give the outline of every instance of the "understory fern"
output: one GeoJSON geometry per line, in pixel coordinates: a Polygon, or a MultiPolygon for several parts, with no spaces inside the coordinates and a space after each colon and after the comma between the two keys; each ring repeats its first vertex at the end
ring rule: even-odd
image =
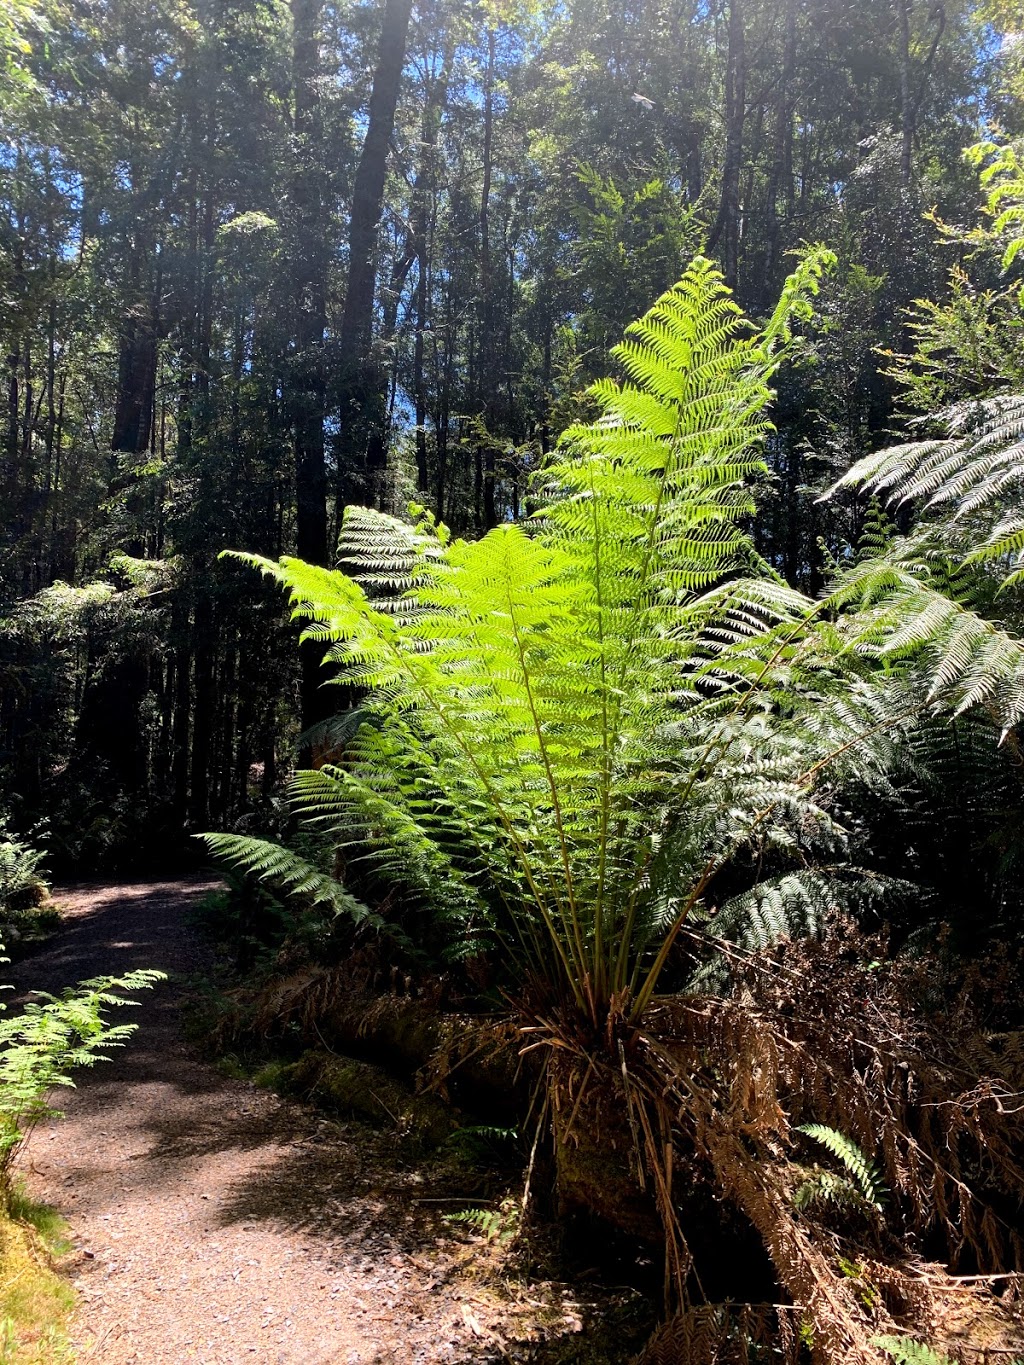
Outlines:
{"type": "Polygon", "coordinates": [[[878,1166],[867,1158],[859,1146],[851,1139],[834,1128],[818,1123],[809,1123],[795,1128],[801,1133],[822,1145],[844,1166],[849,1178],[838,1177],[827,1172],[820,1173],[800,1186],[793,1197],[797,1207],[807,1207],[818,1199],[841,1204],[860,1200],[879,1211],[884,1207],[888,1193],[878,1166]]]}
{"type": "Polygon", "coordinates": [[[519,1229],[522,1210],[519,1201],[513,1198],[506,1198],[496,1207],[475,1207],[444,1215],[444,1222],[469,1227],[481,1234],[487,1242],[504,1246],[515,1238],[519,1229]]]}
{"type": "Polygon", "coordinates": [[[882,1335],[872,1339],[872,1344],[884,1351],[899,1365],[955,1365],[950,1357],[924,1343],[907,1336],[882,1335]]]}
{"type": "Polygon", "coordinates": [[[128,994],[151,986],[166,977],[160,970],[140,969],[119,976],[105,976],[82,982],[58,995],[38,991],[18,1014],[0,1018],[0,1197],[7,1197],[11,1167],[19,1148],[34,1125],[42,1119],[60,1114],[49,1099],[54,1089],[74,1086],[73,1072],[106,1059],[104,1049],[123,1045],[136,1028],[132,1023],[109,1024],[105,1012],[134,1005],[128,994]]]}

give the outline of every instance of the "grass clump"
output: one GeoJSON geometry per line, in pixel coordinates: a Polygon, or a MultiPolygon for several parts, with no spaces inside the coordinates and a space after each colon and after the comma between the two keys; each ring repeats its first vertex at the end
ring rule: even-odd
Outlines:
{"type": "Polygon", "coordinates": [[[13,1187],[8,1200],[10,1213],[0,1212],[0,1365],[71,1365],[73,1356],[69,1333],[70,1319],[76,1303],[73,1290],[54,1268],[52,1258],[64,1255],[71,1249],[67,1226],[52,1207],[32,1201],[19,1183],[13,1187]]]}

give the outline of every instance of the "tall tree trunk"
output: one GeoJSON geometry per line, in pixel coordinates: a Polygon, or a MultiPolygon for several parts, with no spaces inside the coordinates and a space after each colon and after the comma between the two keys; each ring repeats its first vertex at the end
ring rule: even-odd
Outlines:
{"type": "Polygon", "coordinates": [[[794,196],[792,154],[793,138],[793,98],[791,92],[795,69],[796,43],[796,0],[786,0],[782,60],[775,109],[774,144],[766,196],[768,252],[768,289],[775,290],[775,279],[782,253],[782,240],[779,199],[784,201],[786,222],[792,217],[794,196]]]}
{"type": "Polygon", "coordinates": [[[728,23],[728,46],[725,85],[725,113],[726,141],[719,211],[708,242],[709,250],[713,250],[721,244],[721,256],[725,278],[731,289],[736,287],[738,276],[741,202],[740,193],[745,112],[746,60],[742,0],[729,0],[728,23]]]}
{"type": "Polygon", "coordinates": [[[174,644],[172,709],[173,721],[171,770],[172,806],[175,822],[180,825],[186,818],[188,810],[189,764],[191,741],[191,688],[192,636],[189,607],[184,583],[179,581],[172,598],[171,617],[171,633],[174,644]]]}
{"type": "Polygon", "coordinates": [[[13,514],[18,502],[18,483],[20,440],[20,392],[19,369],[21,357],[20,346],[16,343],[6,359],[7,369],[7,427],[4,448],[5,458],[4,481],[5,504],[13,514]]]}
{"type": "MultiPolygon", "coordinates": [[[[319,90],[320,64],[318,32],[323,0],[292,0],[294,129],[297,155],[292,187],[297,220],[293,250],[292,279],[296,308],[294,343],[294,379],[291,397],[296,501],[296,546],[298,557],[320,566],[328,563],[327,481],[324,433],[326,398],[323,345],[326,323],[326,246],[327,236],[324,172],[323,126],[319,90]]],[[[309,640],[300,646],[300,702],[302,730],[306,730],[329,715],[329,705],[323,690],[322,648],[309,640]]],[[[311,762],[309,751],[301,753],[299,762],[311,762]]]]}
{"type": "Polygon", "coordinates": [[[436,165],[437,147],[449,88],[451,64],[454,53],[454,39],[449,32],[443,53],[440,73],[431,84],[424,110],[421,140],[421,161],[413,188],[411,219],[411,246],[414,253],[417,272],[414,321],[413,394],[415,407],[417,491],[425,497],[429,491],[426,426],[427,418],[427,396],[425,366],[425,334],[429,320],[429,286],[431,225],[436,193],[436,165]]]}
{"type": "Polygon", "coordinates": [[[326,326],[325,253],[326,232],[323,175],[323,130],[319,91],[320,67],[318,33],[322,0],[292,0],[294,125],[296,148],[296,166],[292,186],[297,219],[292,275],[297,311],[294,337],[296,370],[293,398],[297,552],[301,558],[319,565],[327,564],[327,491],[324,440],[325,391],[322,348],[326,326]]]}
{"type": "Polygon", "coordinates": [[[483,172],[479,216],[480,238],[479,292],[480,329],[478,371],[480,390],[480,409],[483,420],[483,450],[477,450],[477,511],[480,531],[486,531],[496,524],[495,495],[495,459],[493,438],[495,381],[494,310],[491,243],[490,236],[490,201],[493,163],[494,77],[496,50],[496,30],[489,26],[487,37],[487,61],[484,86],[483,172]],[[482,507],[479,493],[482,485],[482,507]]]}
{"type": "Polygon", "coordinates": [[[194,695],[189,790],[189,818],[194,829],[201,830],[209,826],[210,809],[211,761],[213,756],[214,716],[216,701],[215,663],[216,659],[216,625],[211,597],[205,582],[201,578],[195,600],[193,645],[194,665],[194,695]]]}
{"type": "Polygon", "coordinates": [[[345,470],[350,482],[356,482],[368,504],[383,502],[386,459],[386,382],[382,373],[371,370],[370,362],[376,270],[376,253],[389,145],[393,132],[400,81],[404,63],[412,0],[386,0],[378,55],[369,106],[368,125],[354,182],[349,237],[349,264],[347,288],[339,341],[341,371],[343,451],[349,462],[363,465],[361,470],[345,470]]]}
{"type": "Polygon", "coordinates": [[[900,102],[901,106],[901,156],[900,163],[901,185],[905,191],[909,188],[911,179],[915,113],[912,93],[910,35],[910,12],[912,0],[894,0],[899,32],[900,102]]]}
{"type": "Polygon", "coordinates": [[[149,446],[155,393],[157,320],[151,313],[149,300],[131,302],[121,325],[119,345],[117,397],[111,441],[111,450],[136,453],[145,451],[149,446]]]}

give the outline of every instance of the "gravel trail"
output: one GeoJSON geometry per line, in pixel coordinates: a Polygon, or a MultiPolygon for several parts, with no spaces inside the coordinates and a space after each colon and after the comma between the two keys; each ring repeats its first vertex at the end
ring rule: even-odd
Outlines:
{"type": "MultiPolygon", "coordinates": [[[[467,1250],[422,1193],[422,1176],[389,1155],[388,1137],[359,1126],[327,1122],[313,1111],[226,1077],[204,1061],[183,1035],[183,981],[203,966],[203,950],[185,917],[212,884],[192,881],[59,889],[55,896],[67,912],[66,926],[49,948],[8,971],[19,989],[55,989],[89,976],[146,966],[163,968],[172,980],[141,996],[141,1007],[124,1014],[140,1026],[133,1040],[59,1097],[68,1117],[38,1127],[20,1161],[32,1195],[58,1207],[70,1223],[77,1247],[71,1271],[81,1297],[75,1340],[79,1360],[115,1365],[234,1365],[255,1361],[263,1365],[416,1365],[508,1359],[502,1345],[516,1321],[532,1336],[520,1305],[504,1302],[466,1270],[467,1250]]],[[[567,1310],[567,1329],[580,1330],[567,1310]]]]}

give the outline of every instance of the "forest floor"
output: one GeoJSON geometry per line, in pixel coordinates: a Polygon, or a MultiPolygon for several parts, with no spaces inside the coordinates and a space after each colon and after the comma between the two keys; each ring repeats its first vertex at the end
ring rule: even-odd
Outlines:
{"type": "Polygon", "coordinates": [[[140,1027],[128,1045],[57,1098],[67,1117],[38,1126],[19,1161],[31,1196],[55,1206],[69,1222],[76,1249],[66,1265],[81,1299],[73,1337],[78,1361],[118,1365],[236,1365],[251,1361],[264,1365],[432,1365],[436,1362],[625,1362],[636,1348],[609,1323],[610,1291],[516,1275],[496,1248],[443,1220],[452,1204],[432,1199],[429,1173],[402,1159],[392,1136],[356,1123],[337,1123],[308,1107],[223,1075],[187,1038],[184,1027],[192,981],[210,965],[188,915],[213,886],[197,881],[66,888],[54,893],[67,914],[64,927],[47,948],[8,971],[18,990],[57,990],[82,978],[140,967],[160,967],[171,976],[124,1015],[140,1027]]]}

